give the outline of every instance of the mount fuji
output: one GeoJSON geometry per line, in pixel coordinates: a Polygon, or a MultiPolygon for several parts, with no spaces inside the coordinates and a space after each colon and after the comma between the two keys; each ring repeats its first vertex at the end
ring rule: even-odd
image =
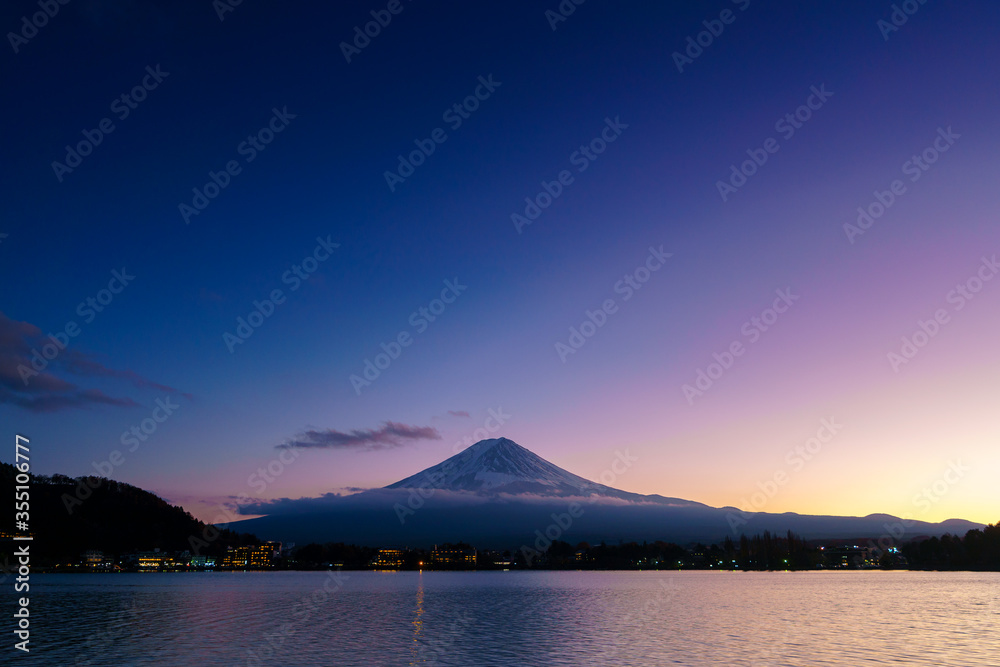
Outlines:
{"type": "MultiPolygon", "coordinates": [[[[960,534],[983,525],[956,519],[934,524],[875,513],[865,517],[813,516],[790,513],[743,512],[733,507],[716,508],[689,500],[628,492],[585,479],[565,470],[507,438],[482,440],[440,463],[387,486],[346,496],[330,494],[316,498],[282,499],[241,507],[242,513],[264,515],[227,526],[265,538],[298,542],[342,542],[370,546],[429,546],[435,543],[465,541],[482,548],[509,548],[534,543],[543,530],[547,534],[557,526],[560,539],[570,542],[668,540],[682,544],[697,542],[711,543],[767,530],[780,534],[790,530],[807,539],[879,539],[890,534],[898,540],[931,535],[960,534]]],[[[635,461],[625,450],[610,467],[616,476],[635,461]]]]}

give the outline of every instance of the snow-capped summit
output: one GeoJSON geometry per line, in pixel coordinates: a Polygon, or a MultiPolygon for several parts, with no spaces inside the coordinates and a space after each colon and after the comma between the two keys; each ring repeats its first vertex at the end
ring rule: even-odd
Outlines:
{"type": "Polygon", "coordinates": [[[386,487],[390,489],[409,488],[430,488],[490,495],[498,494],[556,496],[599,496],[632,501],[661,502],[668,500],[658,496],[645,496],[620,490],[582,478],[567,471],[540,457],[509,439],[503,437],[480,441],[441,463],[386,487]]]}

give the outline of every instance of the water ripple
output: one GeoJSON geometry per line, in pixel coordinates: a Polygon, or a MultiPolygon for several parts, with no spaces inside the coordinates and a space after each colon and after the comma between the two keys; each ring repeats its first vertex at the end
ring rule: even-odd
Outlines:
{"type": "Polygon", "coordinates": [[[815,573],[603,572],[340,573],[338,580],[325,573],[219,573],[131,575],[40,575],[32,579],[32,652],[17,664],[106,666],[191,665],[199,666],[434,665],[448,666],[571,665],[662,665],[813,666],[940,665],[944,667],[1000,664],[1000,573],[819,572],[815,573]]]}

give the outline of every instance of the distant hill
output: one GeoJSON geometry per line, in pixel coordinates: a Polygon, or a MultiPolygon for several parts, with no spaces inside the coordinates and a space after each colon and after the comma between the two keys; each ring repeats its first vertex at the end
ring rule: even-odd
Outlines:
{"type": "MultiPolygon", "coordinates": [[[[50,565],[79,561],[82,551],[93,549],[118,556],[140,550],[181,551],[191,549],[189,537],[201,538],[206,525],[181,508],[173,506],[154,494],[132,485],[99,477],[71,478],[64,475],[33,476],[30,491],[30,531],[35,538],[32,542],[33,564],[50,565]]],[[[229,546],[260,542],[254,536],[224,530],[200,552],[209,555],[220,555],[229,546]]],[[[0,497],[14,500],[16,469],[11,464],[0,462],[0,497]]],[[[14,533],[14,508],[10,506],[0,513],[0,532],[14,533]]]]}

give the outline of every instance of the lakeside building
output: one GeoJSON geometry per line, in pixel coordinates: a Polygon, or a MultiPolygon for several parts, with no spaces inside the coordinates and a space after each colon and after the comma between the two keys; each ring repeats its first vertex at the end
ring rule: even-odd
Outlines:
{"type": "Polygon", "coordinates": [[[152,570],[165,569],[174,567],[175,563],[173,556],[161,551],[157,548],[152,551],[139,552],[137,562],[139,570],[152,570]]]}
{"type": "Polygon", "coordinates": [[[871,568],[879,566],[879,558],[873,549],[866,547],[848,546],[834,547],[821,548],[825,567],[837,569],[844,568],[871,568]]]}
{"type": "Polygon", "coordinates": [[[379,549],[375,557],[371,560],[370,564],[374,569],[396,570],[402,568],[405,561],[406,551],[402,549],[392,548],[379,549]]]}
{"type": "Polygon", "coordinates": [[[81,556],[81,561],[84,566],[94,569],[95,568],[102,567],[104,563],[104,556],[102,551],[96,550],[86,550],[81,556]]]}
{"type": "Polygon", "coordinates": [[[211,568],[215,566],[215,561],[213,557],[202,555],[191,556],[188,563],[190,567],[199,568],[211,568]]]}
{"type": "Polygon", "coordinates": [[[230,547],[218,565],[223,568],[268,568],[272,567],[275,554],[274,544],[278,544],[278,553],[280,553],[280,543],[266,543],[262,545],[243,546],[234,548],[230,547]]]}
{"type": "Polygon", "coordinates": [[[449,546],[439,548],[436,544],[434,548],[431,552],[431,564],[436,567],[455,568],[475,568],[477,559],[476,549],[472,547],[466,548],[451,547],[449,546]]]}

